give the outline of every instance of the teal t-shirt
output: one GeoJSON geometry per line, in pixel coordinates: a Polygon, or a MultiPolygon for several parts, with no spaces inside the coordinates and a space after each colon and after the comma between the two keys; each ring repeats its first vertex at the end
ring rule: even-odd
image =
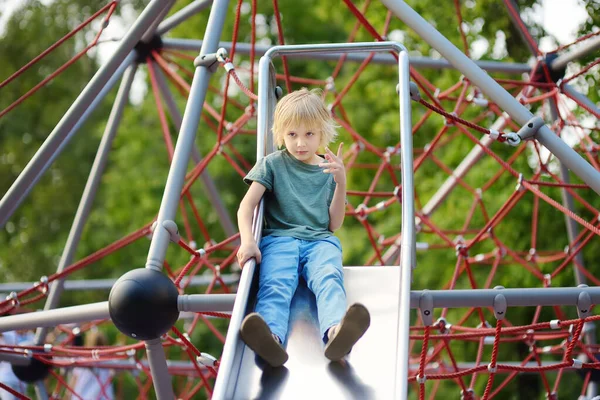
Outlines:
{"type": "Polygon", "coordinates": [[[254,181],[263,185],[266,189],[264,196],[265,220],[263,236],[288,236],[306,240],[318,240],[333,235],[329,228],[329,207],[332,201],[336,184],[332,174],[324,173],[322,168],[317,165],[310,165],[298,160],[285,149],[270,154],[259,161],[246,176],[243,181],[250,185],[254,181]]]}

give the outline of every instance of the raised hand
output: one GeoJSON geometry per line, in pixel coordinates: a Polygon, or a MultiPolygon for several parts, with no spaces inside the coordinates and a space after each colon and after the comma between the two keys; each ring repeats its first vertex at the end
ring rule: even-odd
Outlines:
{"type": "Polygon", "coordinates": [[[335,182],[339,185],[346,185],[346,176],[345,167],[342,158],[342,153],[343,143],[340,143],[336,156],[327,146],[325,149],[326,150],[325,157],[327,162],[320,163],[319,166],[325,168],[322,172],[333,174],[335,182]]]}

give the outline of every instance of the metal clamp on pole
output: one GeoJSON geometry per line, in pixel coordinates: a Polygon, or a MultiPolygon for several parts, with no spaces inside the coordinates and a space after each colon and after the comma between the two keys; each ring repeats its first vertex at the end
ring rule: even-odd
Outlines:
{"type": "Polygon", "coordinates": [[[433,326],[433,297],[428,290],[423,290],[423,291],[419,299],[419,308],[421,315],[422,321],[425,326],[433,326]]]}
{"type": "MultiPolygon", "coordinates": [[[[502,320],[505,318],[507,307],[507,302],[506,298],[503,294],[499,294],[495,296],[493,303],[494,314],[497,320],[502,320]]],[[[497,286],[493,289],[497,289],[500,290],[505,288],[501,286],[497,286]]]]}
{"type": "Polygon", "coordinates": [[[533,116],[517,133],[517,134],[521,140],[527,140],[533,138],[537,133],[540,128],[545,125],[545,124],[542,118],[538,116],[533,116]]]}
{"type": "MultiPolygon", "coordinates": [[[[588,292],[582,291],[579,295],[577,301],[577,310],[578,316],[582,319],[588,317],[591,311],[592,301],[590,296],[588,292]]],[[[582,284],[577,286],[582,288],[586,288],[589,286],[582,284]]]]}
{"type": "Polygon", "coordinates": [[[208,69],[213,73],[218,69],[219,63],[226,63],[226,59],[228,54],[227,50],[224,48],[219,48],[216,53],[207,54],[196,57],[194,61],[194,65],[196,68],[202,66],[206,67],[208,69]]]}

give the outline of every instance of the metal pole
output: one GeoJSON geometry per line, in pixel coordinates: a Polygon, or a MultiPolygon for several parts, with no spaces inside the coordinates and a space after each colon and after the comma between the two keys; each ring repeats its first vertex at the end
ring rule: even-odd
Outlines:
{"type": "Polygon", "coordinates": [[[574,100],[579,103],[598,118],[600,118],[600,108],[586,96],[579,92],[570,85],[568,84],[562,84],[562,92],[570,97],[574,100]]]}
{"type": "Polygon", "coordinates": [[[40,327],[53,327],[62,324],[82,322],[109,318],[108,301],[93,303],[79,306],[75,306],[45,311],[41,311],[24,314],[13,315],[0,318],[0,333],[13,330],[28,329],[32,329],[40,327]]]}
{"type": "Polygon", "coordinates": [[[175,0],[163,0],[164,6],[163,10],[160,13],[154,20],[150,26],[143,35],[140,41],[144,43],[149,43],[156,34],[157,28],[174,4],[175,0]]]}
{"type": "MultiPolygon", "coordinates": [[[[212,178],[206,169],[200,176],[206,190],[205,192],[218,215],[226,236],[232,236],[237,233],[236,229],[217,189],[212,178]]],[[[154,68],[156,78],[163,98],[166,103],[172,118],[175,127],[178,131],[181,129],[182,117],[162,72],[159,68],[155,68],[151,64],[147,64],[149,68],[154,68]]],[[[199,164],[203,158],[197,147],[193,145],[191,155],[195,164],[199,164]]]]}
{"type": "Polygon", "coordinates": [[[174,393],[172,387],[171,380],[165,355],[160,338],[145,341],[145,345],[149,364],[157,399],[161,400],[174,399],[174,393]]]}
{"type": "Polygon", "coordinates": [[[400,128],[401,158],[402,190],[402,241],[400,273],[400,295],[398,303],[398,342],[396,352],[396,382],[394,399],[407,399],[408,391],[409,356],[410,300],[410,293],[412,270],[415,266],[416,257],[414,191],[413,151],[410,88],[410,75],[408,54],[406,50],[400,51],[398,60],[399,76],[400,128]]]}
{"type": "MultiPolygon", "coordinates": [[[[533,115],[486,73],[480,68],[403,1],[399,0],[381,0],[395,15],[401,19],[458,69],[475,85],[510,115],[516,121],[522,125],[527,124],[533,115]]],[[[563,162],[597,193],[600,194],[600,172],[596,170],[577,153],[553,133],[545,124],[538,131],[535,138],[563,162]]]]}
{"type": "Polygon", "coordinates": [[[4,226],[8,219],[23,200],[40,177],[49,167],[51,158],[56,156],[59,152],[59,148],[65,141],[82,114],[88,109],[101,90],[114,74],[122,62],[127,56],[152,22],[164,7],[165,3],[161,0],[152,0],[133,25],[123,39],[110,60],[101,67],[75,101],[10,188],[0,202],[0,227],[4,226]]]}
{"type": "Polygon", "coordinates": [[[21,355],[17,354],[5,353],[0,353],[0,362],[7,362],[12,364],[13,365],[24,366],[28,366],[31,362],[31,358],[23,354],[21,355]]]}
{"type": "MultiPolygon", "coordinates": [[[[157,223],[150,246],[146,267],[161,271],[170,237],[169,232],[162,225],[164,221],[174,221],[178,205],[188,163],[206,94],[209,80],[212,73],[206,66],[198,66],[195,70],[194,76],[180,131],[160,208],[157,219],[157,223]]],[[[204,40],[200,56],[216,52],[227,11],[228,0],[217,0],[211,9],[204,40]]]]}
{"type": "MultiPolygon", "coordinates": [[[[532,71],[530,65],[523,63],[512,63],[478,60],[474,62],[481,68],[490,72],[501,72],[519,74],[532,71]]],[[[177,50],[199,50],[202,44],[202,40],[170,38],[165,38],[163,41],[163,48],[177,50]]],[[[411,57],[411,66],[418,68],[426,68],[435,69],[454,68],[448,61],[434,59],[427,57],[411,57]]],[[[292,53],[288,56],[292,58],[302,59],[335,61],[339,60],[339,55],[323,53],[297,54],[292,53]]],[[[378,64],[397,65],[396,59],[390,54],[385,54],[377,54],[372,58],[371,63],[378,64]]],[[[252,45],[248,43],[236,43],[236,54],[250,54],[252,45]]],[[[346,57],[345,61],[362,63],[368,55],[358,53],[358,54],[349,53],[346,57]]],[[[272,46],[256,44],[254,53],[258,56],[264,55],[272,46]]],[[[222,42],[218,45],[230,51],[232,47],[232,42],[222,42]]]]}
{"type": "MultiPolygon", "coordinates": [[[[184,21],[200,12],[206,8],[212,5],[213,0],[197,0],[184,7],[168,18],[163,21],[158,27],[155,33],[161,36],[177,26],[184,21]]],[[[196,49],[199,50],[200,48],[196,49]]]]}
{"type": "Polygon", "coordinates": [[[421,296],[431,296],[433,308],[454,308],[477,307],[493,307],[497,295],[504,295],[508,307],[540,306],[576,306],[581,293],[586,293],[590,296],[591,304],[599,304],[600,298],[600,287],[581,287],[529,288],[525,291],[521,288],[501,289],[475,289],[453,290],[434,290],[410,291],[410,304],[413,309],[419,308],[421,296]]]}
{"type": "MultiPolygon", "coordinates": [[[[89,280],[65,280],[63,286],[63,290],[110,290],[115,283],[117,279],[91,279],[89,280]]],[[[16,292],[29,289],[35,285],[39,285],[39,282],[18,282],[16,283],[8,283],[0,284],[0,293],[9,293],[15,291],[16,292]]],[[[185,286],[191,286],[193,287],[209,285],[213,280],[212,276],[199,275],[201,276],[192,276],[189,282],[185,281],[185,286]]],[[[238,280],[238,276],[235,274],[226,274],[221,276],[221,278],[227,286],[228,285],[235,284],[238,280]]]]}
{"type": "MultiPolygon", "coordinates": [[[[62,255],[58,266],[57,273],[61,273],[72,261],[81,238],[82,233],[94,201],[97,189],[104,171],[110,150],[122,115],[137,68],[137,64],[133,64],[126,71],[120,86],[91,170],[83,193],[62,255]]],[[[51,283],[49,294],[43,310],[57,308],[63,289],[65,278],[61,278],[51,283]]],[[[35,341],[38,345],[44,342],[47,332],[47,328],[38,329],[35,341]]]]}
{"type": "Polygon", "coordinates": [[[583,44],[564,54],[560,55],[551,63],[550,68],[554,70],[560,70],[565,68],[571,62],[586,56],[599,49],[600,49],[600,36],[596,36],[592,38],[587,40],[583,44]]]}
{"type": "Polygon", "coordinates": [[[221,312],[231,312],[233,308],[236,296],[235,294],[198,294],[194,295],[182,295],[178,296],[178,311],[183,312],[187,311],[194,312],[204,312],[208,311],[221,312]]]}
{"type": "Polygon", "coordinates": [[[36,395],[38,400],[48,400],[48,393],[43,381],[39,380],[35,382],[34,387],[36,395]]]}

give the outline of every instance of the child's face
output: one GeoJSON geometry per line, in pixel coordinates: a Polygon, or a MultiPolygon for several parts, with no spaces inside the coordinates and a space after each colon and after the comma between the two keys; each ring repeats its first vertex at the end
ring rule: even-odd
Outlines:
{"type": "Polygon", "coordinates": [[[289,126],[284,133],[284,142],[287,149],[295,158],[303,162],[311,164],[315,162],[315,155],[321,143],[321,131],[305,126],[305,124],[300,124],[295,126],[289,126]]]}

